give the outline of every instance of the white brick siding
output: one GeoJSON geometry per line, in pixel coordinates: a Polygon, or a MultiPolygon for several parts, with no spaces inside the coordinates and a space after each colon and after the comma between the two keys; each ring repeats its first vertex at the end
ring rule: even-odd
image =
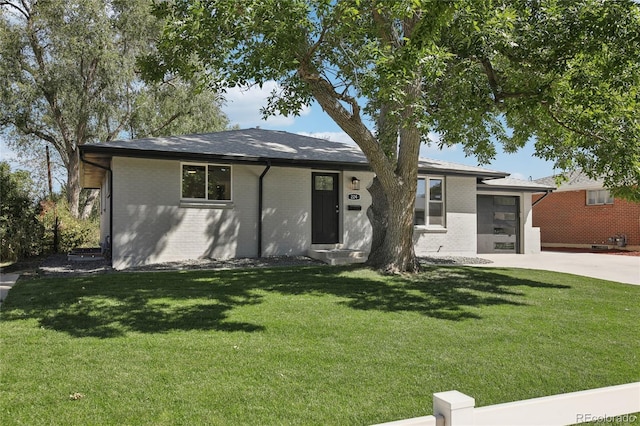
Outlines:
{"type": "MultiPolygon", "coordinates": [[[[259,177],[266,165],[232,165],[232,203],[216,207],[180,203],[181,181],[181,163],[177,160],[160,160],[114,157],[112,161],[113,179],[113,225],[112,248],[113,266],[117,269],[143,264],[201,258],[255,257],[258,253],[258,189],[259,177]]],[[[312,169],[277,167],[273,166],[264,177],[262,256],[285,255],[304,255],[311,246],[311,187],[312,169]]],[[[477,249],[477,190],[475,177],[446,176],[445,181],[446,228],[439,230],[415,230],[414,239],[417,256],[440,254],[475,256],[477,249]]],[[[345,248],[369,250],[371,239],[371,227],[366,213],[372,199],[367,189],[374,175],[370,172],[342,171],[341,176],[340,242],[345,248]],[[360,190],[351,190],[351,181],[354,176],[360,180],[360,190]],[[349,194],[359,194],[359,200],[349,200],[349,194]],[[361,206],[361,210],[349,210],[348,205],[361,206]]],[[[521,198],[523,249],[528,253],[539,247],[539,237],[531,226],[531,195],[524,193],[521,198]]],[[[104,238],[108,232],[108,224],[101,229],[104,238]]],[[[108,206],[104,206],[103,218],[108,218],[108,206]]]]}
{"type": "Polygon", "coordinates": [[[414,235],[415,251],[418,256],[423,256],[436,254],[447,255],[476,256],[477,227],[476,212],[477,207],[476,196],[476,178],[468,177],[446,176],[445,181],[445,193],[446,225],[444,230],[424,230],[416,229],[414,235]]]}
{"type": "Polygon", "coordinates": [[[345,171],[342,177],[342,186],[343,190],[342,194],[341,219],[342,226],[341,230],[342,238],[341,242],[345,248],[368,251],[370,249],[372,232],[371,225],[367,216],[367,210],[371,203],[371,196],[369,192],[366,188],[371,184],[374,174],[370,172],[357,172],[345,171]],[[360,190],[351,190],[351,184],[353,176],[360,180],[360,190]],[[360,200],[348,200],[349,194],[356,194],[360,196],[360,200]],[[360,206],[362,210],[348,210],[348,205],[360,206]]]}
{"type": "Polygon", "coordinates": [[[304,255],[311,244],[311,171],[307,169],[272,167],[264,178],[263,201],[263,256],[284,255],[304,255]]]}
{"type": "MultiPolygon", "coordinates": [[[[232,165],[232,203],[224,208],[216,208],[180,203],[181,161],[141,159],[113,157],[112,168],[114,173],[113,250],[113,266],[118,269],[145,264],[201,258],[255,257],[258,253],[258,183],[265,166],[232,165]]],[[[263,256],[284,255],[304,255],[311,246],[311,176],[313,171],[309,169],[272,167],[264,177],[263,218],[263,256]]],[[[346,211],[346,200],[341,215],[344,242],[355,248],[368,248],[371,233],[366,211],[370,203],[370,196],[366,188],[372,177],[371,173],[344,172],[341,176],[346,186],[354,175],[361,179],[360,201],[350,203],[363,205],[361,211],[346,211]]],[[[348,187],[340,190],[343,197],[347,196],[348,187]]]]}
{"type": "Polygon", "coordinates": [[[113,266],[118,269],[141,264],[200,258],[227,258],[257,255],[257,221],[258,177],[264,168],[259,166],[232,166],[232,204],[227,208],[197,208],[180,206],[180,161],[139,159],[114,157],[112,167],[114,172],[113,193],[114,199],[113,226],[114,230],[113,245],[113,266]]]}

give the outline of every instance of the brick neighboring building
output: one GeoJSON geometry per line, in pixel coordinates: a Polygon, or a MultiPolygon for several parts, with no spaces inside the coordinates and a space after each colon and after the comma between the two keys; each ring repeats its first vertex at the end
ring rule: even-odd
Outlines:
{"type": "MultiPolygon", "coordinates": [[[[533,194],[533,226],[541,228],[541,244],[543,248],[563,247],[570,248],[604,248],[640,251],[640,203],[635,203],[611,197],[608,190],[604,189],[601,182],[590,179],[579,172],[573,172],[567,177],[570,179],[550,194],[533,194]]],[[[554,176],[536,180],[536,182],[549,185],[554,185],[554,176]]]]}

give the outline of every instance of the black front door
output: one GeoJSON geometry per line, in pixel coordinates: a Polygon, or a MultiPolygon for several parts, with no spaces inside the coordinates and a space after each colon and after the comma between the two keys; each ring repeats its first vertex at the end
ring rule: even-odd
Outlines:
{"type": "Polygon", "coordinates": [[[339,193],[338,189],[339,175],[334,173],[312,173],[312,244],[334,244],[339,242],[338,236],[339,224],[339,193]]]}

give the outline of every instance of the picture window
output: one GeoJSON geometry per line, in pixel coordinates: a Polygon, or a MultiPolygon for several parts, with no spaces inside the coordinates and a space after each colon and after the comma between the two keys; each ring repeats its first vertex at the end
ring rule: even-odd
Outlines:
{"type": "Polygon", "coordinates": [[[188,200],[227,201],[231,201],[231,167],[224,165],[202,164],[182,164],[181,193],[181,198],[188,200]]]}

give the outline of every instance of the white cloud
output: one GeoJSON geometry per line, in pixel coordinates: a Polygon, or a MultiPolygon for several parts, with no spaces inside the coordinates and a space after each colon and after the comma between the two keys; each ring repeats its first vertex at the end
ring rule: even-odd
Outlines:
{"type": "MultiPolygon", "coordinates": [[[[241,128],[246,128],[260,126],[285,127],[293,125],[295,121],[296,116],[290,116],[286,117],[281,115],[270,117],[265,121],[262,116],[260,109],[267,105],[267,100],[273,91],[279,89],[278,85],[275,81],[271,81],[264,84],[262,88],[256,86],[248,87],[236,87],[228,89],[225,95],[226,103],[222,108],[229,118],[231,125],[237,125],[241,128]]],[[[308,115],[311,111],[311,107],[304,107],[300,114],[302,116],[308,115]]]]}

